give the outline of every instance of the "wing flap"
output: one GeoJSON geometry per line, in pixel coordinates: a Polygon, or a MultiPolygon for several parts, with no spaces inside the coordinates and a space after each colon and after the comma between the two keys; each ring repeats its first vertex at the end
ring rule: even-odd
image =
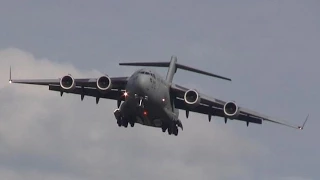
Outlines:
{"type": "Polygon", "coordinates": [[[61,94],[66,93],[76,94],[81,95],[81,99],[83,99],[85,95],[86,96],[96,97],[97,99],[97,103],[100,98],[118,100],[119,103],[119,100],[124,101],[123,92],[124,91],[129,77],[110,77],[112,84],[112,89],[109,91],[105,93],[100,92],[97,88],[97,82],[98,78],[82,78],[74,79],[75,85],[76,83],[75,89],[72,90],[72,91],[61,88],[60,83],[61,78],[53,79],[12,79],[11,68],[10,66],[10,72],[9,83],[25,84],[32,85],[48,86],[50,91],[59,91],[61,94]]]}
{"type": "MultiPolygon", "coordinates": [[[[82,87],[97,88],[97,78],[89,78],[87,79],[75,79],[76,86],[78,87],[82,87]]],[[[128,77],[111,77],[112,89],[125,89],[125,85],[126,87],[128,77]]]]}
{"type": "MultiPolygon", "coordinates": [[[[203,94],[200,94],[201,98],[201,102],[202,104],[211,105],[218,108],[223,108],[226,102],[213,98],[203,94]]],[[[190,90],[186,88],[185,87],[174,84],[172,84],[171,87],[171,92],[175,94],[176,97],[183,98],[186,91],[190,90]]]]}
{"type": "MultiPolygon", "coordinates": [[[[10,83],[24,84],[35,85],[41,85],[45,86],[54,85],[59,86],[60,84],[60,79],[21,79],[11,80],[10,78],[10,83]]],[[[81,79],[74,79],[75,81],[76,87],[85,87],[94,88],[98,87],[96,85],[97,78],[83,78],[81,79]]],[[[126,87],[128,77],[112,77],[111,79],[110,77],[112,84],[112,89],[125,89],[125,85],[126,87]]]]}
{"type": "Polygon", "coordinates": [[[49,90],[54,91],[67,93],[80,95],[93,97],[100,98],[111,99],[115,100],[119,100],[124,101],[124,97],[122,91],[114,90],[112,90],[106,93],[102,93],[97,90],[98,89],[88,88],[83,88],[77,87],[73,90],[71,92],[63,89],[59,86],[49,85],[49,90]]]}
{"type": "Polygon", "coordinates": [[[22,80],[17,79],[19,80],[11,80],[8,82],[12,83],[23,84],[38,85],[50,85],[48,84],[55,85],[59,85],[60,82],[59,79],[29,79],[31,80],[27,79],[26,80],[20,79],[22,80]]]}
{"type": "MultiPolygon", "coordinates": [[[[177,108],[187,110],[204,114],[210,114],[222,117],[226,117],[225,116],[223,109],[226,102],[223,101],[218,99],[212,98],[203,94],[200,94],[201,99],[200,103],[202,103],[197,108],[193,109],[188,109],[188,108],[184,102],[183,98],[184,94],[188,89],[184,87],[178,85],[172,84],[171,87],[171,92],[175,95],[177,100],[174,102],[178,103],[176,104],[177,108]]],[[[308,117],[305,120],[302,126],[297,126],[290,123],[282,120],[278,120],[261,114],[259,113],[246,108],[240,107],[239,106],[240,114],[236,119],[233,120],[237,120],[249,122],[260,124],[262,124],[262,121],[266,121],[278,124],[297,129],[303,129],[308,117]]]]}
{"type": "MultiPolygon", "coordinates": [[[[202,104],[194,108],[190,109],[188,109],[183,99],[180,99],[176,98],[174,104],[175,102],[175,107],[179,109],[190,110],[190,111],[202,114],[211,114],[212,116],[225,117],[223,110],[224,109],[214,107],[210,107],[206,105],[202,104]]],[[[250,116],[244,114],[240,114],[237,120],[258,124],[262,124],[262,120],[263,119],[250,116]]]]}

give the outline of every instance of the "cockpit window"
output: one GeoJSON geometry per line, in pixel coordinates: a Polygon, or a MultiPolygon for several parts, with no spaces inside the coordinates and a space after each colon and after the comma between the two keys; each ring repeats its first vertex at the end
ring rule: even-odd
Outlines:
{"type": "Polygon", "coordinates": [[[152,76],[154,79],[155,77],[156,76],[152,73],[144,71],[141,71],[138,73],[143,74],[144,74],[152,76]]]}
{"type": "Polygon", "coordinates": [[[141,74],[147,74],[147,72],[143,71],[138,72],[141,74]]]}

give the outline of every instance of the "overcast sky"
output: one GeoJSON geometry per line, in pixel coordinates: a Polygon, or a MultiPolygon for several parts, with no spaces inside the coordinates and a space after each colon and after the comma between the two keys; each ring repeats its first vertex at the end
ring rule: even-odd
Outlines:
{"type": "MultiPolygon", "coordinates": [[[[44,179],[74,180],[127,179],[206,179],[236,180],[240,179],[257,180],[319,180],[320,157],[319,132],[320,122],[318,118],[320,95],[319,77],[320,17],[319,1],[278,0],[262,1],[162,0],[115,1],[81,0],[74,1],[0,0],[0,177],[7,180],[44,179]],[[97,77],[103,73],[113,76],[129,76],[137,67],[119,67],[117,63],[128,61],[169,61],[171,55],[176,55],[180,63],[229,77],[234,81],[229,82],[179,70],[175,77],[174,82],[200,91],[211,96],[227,101],[234,100],[240,105],[273,117],[286,120],[300,125],[309,112],[311,117],[304,131],[296,130],[266,122],[262,125],[250,125],[249,129],[244,122],[229,121],[225,126],[223,119],[215,117],[213,121],[209,123],[205,115],[191,114],[188,120],[182,110],[180,114],[185,130],[176,137],[162,133],[161,129],[150,128],[137,125],[133,128],[118,128],[112,111],[116,108],[116,102],[105,100],[96,105],[94,99],[87,97],[82,103],[77,95],[65,95],[61,99],[59,93],[48,91],[48,87],[34,87],[23,85],[8,85],[9,66],[13,65],[13,78],[58,78],[68,73],[76,77],[97,77]]],[[[156,69],[165,76],[166,69],[156,69]]]]}

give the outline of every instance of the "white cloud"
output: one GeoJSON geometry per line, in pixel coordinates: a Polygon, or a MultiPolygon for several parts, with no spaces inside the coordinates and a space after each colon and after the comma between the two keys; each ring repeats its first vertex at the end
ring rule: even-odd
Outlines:
{"type": "Polygon", "coordinates": [[[126,179],[148,179],[231,179],[239,177],[250,180],[254,169],[254,161],[260,161],[263,156],[267,154],[266,149],[260,144],[252,139],[240,136],[232,132],[231,126],[221,126],[214,121],[209,123],[207,117],[194,114],[188,119],[183,118],[185,130],[176,137],[162,133],[160,129],[145,127],[138,125],[133,128],[124,129],[118,127],[112,113],[117,103],[110,100],[101,100],[99,105],[95,104],[94,99],[86,97],[84,101],[80,102],[80,97],[76,95],[65,95],[61,98],[58,92],[51,92],[45,87],[12,84],[8,84],[9,65],[12,65],[14,78],[57,78],[70,72],[74,77],[95,77],[100,74],[96,71],[83,71],[75,68],[70,64],[62,64],[44,59],[37,59],[29,53],[16,49],[5,49],[0,52],[0,78],[1,82],[0,87],[0,176],[10,180],[29,179],[126,179]]]}

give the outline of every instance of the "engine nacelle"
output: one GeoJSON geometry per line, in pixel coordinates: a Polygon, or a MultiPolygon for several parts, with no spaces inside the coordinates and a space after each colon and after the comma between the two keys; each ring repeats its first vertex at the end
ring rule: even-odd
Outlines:
{"type": "Polygon", "coordinates": [[[224,113],[228,118],[233,119],[238,117],[240,113],[240,112],[239,108],[235,102],[227,102],[224,106],[224,113]]]}
{"type": "Polygon", "coordinates": [[[102,92],[108,92],[110,89],[111,91],[112,85],[111,79],[108,76],[104,75],[106,76],[102,76],[97,79],[96,85],[98,90],[102,92]]]}
{"type": "Polygon", "coordinates": [[[76,86],[76,84],[74,78],[70,75],[65,75],[67,76],[63,76],[60,80],[60,84],[61,88],[65,89],[66,90],[73,90],[76,86]]]}
{"type": "Polygon", "coordinates": [[[199,105],[200,105],[200,101],[201,99],[198,92],[195,90],[187,90],[189,91],[185,92],[184,96],[184,100],[187,105],[191,107],[195,107],[199,105]]]}

